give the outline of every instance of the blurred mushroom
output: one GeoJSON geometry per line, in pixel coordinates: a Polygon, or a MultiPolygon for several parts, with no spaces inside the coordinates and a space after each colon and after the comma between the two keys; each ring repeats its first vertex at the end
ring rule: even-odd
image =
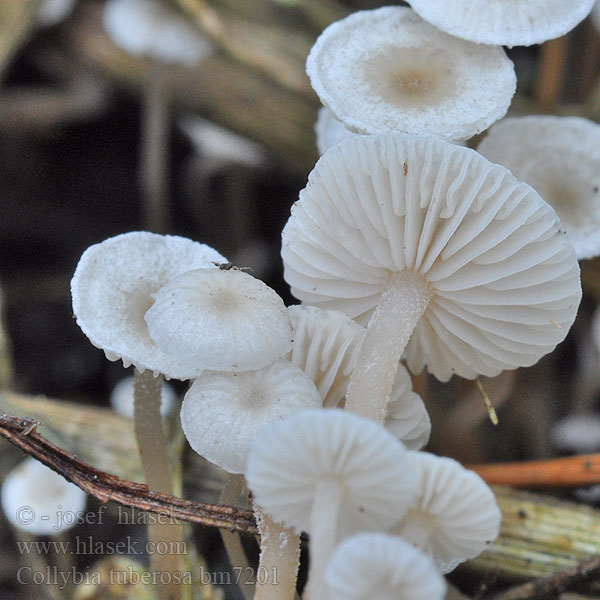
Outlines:
{"type": "MultiPolygon", "coordinates": [[[[134,418],[134,409],[135,393],[134,386],[135,378],[131,375],[120,380],[113,388],[110,395],[110,403],[114,411],[118,414],[127,418],[134,418]]],[[[173,387],[163,381],[161,385],[161,394],[160,411],[162,418],[168,417],[172,412],[175,407],[177,399],[177,395],[173,387]]]]}
{"type": "Polygon", "coordinates": [[[326,584],[332,599],[361,600],[368,598],[376,598],[380,600],[441,600],[445,597],[446,582],[434,565],[430,558],[400,538],[382,534],[362,533],[345,540],[337,547],[325,571],[326,584]]]}
{"type": "Polygon", "coordinates": [[[493,126],[477,149],[486,158],[509,169],[516,177],[532,186],[554,209],[565,227],[568,239],[574,245],[578,260],[591,258],[600,254],[600,125],[579,117],[561,117],[546,115],[534,115],[505,119],[493,126]]]}
{"type": "Polygon", "coordinates": [[[467,139],[484,130],[506,113],[516,86],[514,67],[501,47],[482,46],[454,38],[434,28],[407,7],[390,6],[370,11],[361,11],[331,25],[322,33],[311,50],[306,67],[313,87],[326,107],[351,131],[373,134],[391,130],[420,134],[432,134],[448,140],[467,139]]]}

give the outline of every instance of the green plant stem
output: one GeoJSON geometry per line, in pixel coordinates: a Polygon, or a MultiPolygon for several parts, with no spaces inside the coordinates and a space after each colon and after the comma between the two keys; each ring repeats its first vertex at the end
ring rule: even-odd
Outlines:
{"type": "MultiPolygon", "coordinates": [[[[135,400],[134,411],[135,431],[143,470],[147,486],[150,490],[171,495],[173,488],[173,469],[163,431],[160,410],[162,377],[154,377],[152,371],[135,371],[135,400]]],[[[182,540],[181,525],[161,519],[148,521],[148,540],[155,546],[160,543],[162,548],[175,549],[182,540]]],[[[177,554],[168,551],[163,553],[162,551],[151,554],[151,568],[153,572],[177,573],[179,569],[179,562],[177,554]]],[[[159,600],[175,600],[179,598],[179,592],[173,577],[157,577],[158,581],[165,580],[157,586],[159,600]]]]}
{"type": "Polygon", "coordinates": [[[368,324],[367,331],[360,348],[356,365],[351,376],[345,405],[346,409],[360,416],[374,420],[380,424],[384,422],[388,400],[402,354],[417,324],[427,307],[429,300],[429,294],[425,281],[418,274],[406,270],[397,274],[392,280],[383,294],[368,324]]]}

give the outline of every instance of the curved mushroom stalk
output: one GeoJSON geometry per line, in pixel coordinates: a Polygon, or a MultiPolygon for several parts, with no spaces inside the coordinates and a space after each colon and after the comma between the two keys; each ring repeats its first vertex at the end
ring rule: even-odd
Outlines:
{"type": "Polygon", "coordinates": [[[367,332],[361,346],[356,365],[351,375],[346,402],[346,409],[360,416],[372,419],[381,424],[384,422],[388,400],[401,357],[413,331],[428,305],[430,296],[426,282],[421,276],[406,269],[396,275],[384,293],[368,324],[367,332]]]}

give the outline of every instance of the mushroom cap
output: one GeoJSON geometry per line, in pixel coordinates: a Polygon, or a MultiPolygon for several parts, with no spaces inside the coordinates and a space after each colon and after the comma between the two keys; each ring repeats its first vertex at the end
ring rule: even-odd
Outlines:
{"type": "Polygon", "coordinates": [[[493,126],[478,147],[478,151],[489,160],[508,168],[516,177],[530,185],[553,207],[566,230],[568,238],[575,248],[578,260],[600,255],[600,125],[579,117],[539,116],[506,118],[493,126]]]}
{"type": "Polygon", "coordinates": [[[572,29],[590,13],[595,0],[519,0],[508,2],[501,0],[419,0],[407,0],[413,9],[425,20],[451,35],[478,43],[512,46],[527,46],[540,43],[563,35],[572,29]]]}
{"type": "Polygon", "coordinates": [[[338,517],[337,528],[339,539],[364,530],[387,530],[401,518],[414,496],[415,480],[406,460],[407,456],[404,446],[382,427],[371,421],[338,409],[304,410],[267,427],[255,439],[248,457],[246,479],[257,503],[277,520],[300,531],[310,531],[310,518],[315,487],[326,478],[334,478],[344,485],[345,491],[338,517]]]}
{"type": "Polygon", "coordinates": [[[86,494],[79,488],[35,459],[29,457],[11,471],[3,482],[1,492],[1,504],[8,521],[17,529],[36,535],[54,535],[71,527],[77,523],[77,514],[85,510],[86,494]]]}
{"type": "Polygon", "coordinates": [[[169,63],[183,63],[190,67],[197,64],[214,52],[213,44],[179,13],[168,8],[168,4],[160,0],[108,0],[105,5],[103,15],[104,25],[106,30],[115,44],[130,54],[138,56],[144,55],[160,62],[169,63]]]}
{"type": "Polygon", "coordinates": [[[516,88],[515,68],[501,47],[483,46],[449,36],[425,22],[408,7],[391,6],[368,11],[359,11],[327,27],[315,43],[308,57],[306,67],[312,86],[325,106],[352,131],[371,134],[392,130],[420,134],[432,134],[448,140],[467,139],[487,128],[506,113],[516,88]]]}
{"type": "Polygon", "coordinates": [[[162,352],[149,335],[144,315],[152,303],[152,294],[173,278],[189,269],[214,267],[214,262],[228,262],[225,258],[211,247],[177,236],[166,236],[145,232],[132,232],[113,237],[90,247],[83,253],[71,282],[73,309],[78,324],[94,346],[103,349],[109,361],[121,359],[126,367],[132,364],[140,371],[148,369],[171,378],[189,379],[201,374],[202,368],[190,361],[177,359],[162,352]]]}
{"type": "Polygon", "coordinates": [[[357,134],[347,129],[343,123],[335,118],[331,111],[325,107],[321,107],[318,112],[317,120],[315,124],[315,131],[317,148],[320,155],[324,154],[329,148],[352,136],[357,134]]]}
{"type": "MultiPolygon", "coordinates": [[[[362,340],[367,330],[343,313],[333,310],[322,310],[316,307],[305,305],[295,305],[287,308],[293,330],[294,344],[288,358],[295,365],[303,370],[317,385],[325,407],[334,407],[343,405],[351,373],[355,365],[362,340]]],[[[403,365],[399,365],[390,396],[384,426],[409,449],[418,450],[426,444],[429,438],[431,427],[430,420],[421,398],[413,392],[410,377],[403,365]]]]}
{"type": "Polygon", "coordinates": [[[551,431],[551,439],[554,446],[562,450],[572,451],[581,454],[594,453],[600,451],[600,414],[596,413],[568,415],[554,424],[551,431]]]}
{"type": "Polygon", "coordinates": [[[301,370],[285,360],[279,360],[261,369],[237,373],[207,371],[194,382],[185,396],[181,411],[182,427],[190,445],[200,455],[231,473],[244,473],[250,446],[256,434],[272,421],[278,421],[299,410],[321,407],[321,397],[312,380],[301,370]]]}
{"type": "Polygon", "coordinates": [[[258,369],[270,364],[285,354],[292,347],[292,331],[286,307],[280,297],[263,282],[240,270],[223,270],[214,268],[188,271],[175,278],[153,294],[154,302],[145,315],[150,336],[165,353],[186,360],[191,360],[204,369],[227,371],[242,371],[258,369]]]}
{"type": "Polygon", "coordinates": [[[501,514],[491,489],[477,474],[464,468],[455,460],[422,452],[409,452],[410,461],[418,479],[416,501],[393,531],[430,556],[443,573],[449,572],[462,562],[478,555],[495,540],[499,532],[501,514]]]}
{"type": "Polygon", "coordinates": [[[42,26],[48,27],[60,22],[70,14],[75,5],[75,0],[42,0],[39,6],[37,18],[39,24],[42,26]]]}
{"type": "Polygon", "coordinates": [[[429,557],[398,537],[375,533],[361,533],[347,539],[339,544],[325,570],[325,579],[332,598],[343,598],[347,600],[363,600],[367,598],[376,598],[380,600],[441,600],[445,597],[446,582],[429,557]]]}
{"type": "MultiPolygon", "coordinates": [[[[135,378],[132,376],[121,378],[113,388],[110,395],[110,402],[111,406],[116,413],[127,418],[134,418],[135,390],[135,378]]],[[[160,413],[162,418],[168,417],[172,412],[175,406],[177,399],[177,394],[173,388],[167,382],[163,381],[161,385],[161,396],[160,413]]]]}
{"type": "Polygon", "coordinates": [[[507,169],[493,164],[472,150],[431,138],[391,133],[375,136],[356,136],[328,150],[314,168],[282,234],[283,273],[295,296],[305,303],[342,311],[365,325],[394,274],[408,270],[428,289],[429,303],[406,348],[407,366],[416,373],[426,366],[439,380],[447,380],[454,373],[470,379],[480,375],[493,376],[506,369],[532,365],[564,339],[576,315],[581,296],[579,269],[572,246],[566,239],[554,211],[530,187],[516,180],[507,169]]]}

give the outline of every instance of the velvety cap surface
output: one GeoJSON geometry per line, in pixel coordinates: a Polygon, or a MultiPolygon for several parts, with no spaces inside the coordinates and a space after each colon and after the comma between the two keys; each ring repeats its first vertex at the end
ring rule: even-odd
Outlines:
{"type": "Polygon", "coordinates": [[[491,163],[475,152],[434,138],[390,133],[377,136],[356,136],[332,148],[317,162],[282,234],[283,273],[295,296],[305,303],[342,311],[365,325],[384,290],[395,275],[407,269],[426,286],[429,302],[405,350],[409,369],[418,373],[425,365],[438,379],[446,380],[454,373],[471,379],[479,375],[493,376],[506,369],[532,365],[564,339],[575,317],[581,296],[578,266],[574,252],[554,212],[531,187],[516,180],[507,169],[491,163]]]}
{"type": "Polygon", "coordinates": [[[187,360],[178,359],[163,353],[149,335],[144,315],[153,302],[152,294],[173,278],[189,269],[214,267],[213,262],[224,263],[228,260],[211,247],[177,236],[164,236],[146,232],[132,232],[113,237],[90,247],[83,253],[71,282],[73,309],[78,324],[94,346],[102,349],[110,360],[122,359],[125,366],[133,364],[140,370],[148,369],[176,379],[188,379],[198,375],[203,368],[187,360]]]}
{"type": "Polygon", "coordinates": [[[425,20],[442,30],[454,36],[481,43],[511,46],[537,44],[563,35],[572,29],[590,13],[595,0],[513,0],[509,2],[501,0],[407,0],[413,9],[425,20]]]}
{"type": "Polygon", "coordinates": [[[306,67],[312,86],[325,106],[353,132],[373,134],[391,130],[420,134],[432,134],[448,140],[467,139],[484,130],[506,113],[516,87],[514,67],[501,47],[483,46],[447,35],[424,21],[409,8],[393,6],[369,11],[361,11],[331,25],[322,33],[311,50],[306,67]]]}

